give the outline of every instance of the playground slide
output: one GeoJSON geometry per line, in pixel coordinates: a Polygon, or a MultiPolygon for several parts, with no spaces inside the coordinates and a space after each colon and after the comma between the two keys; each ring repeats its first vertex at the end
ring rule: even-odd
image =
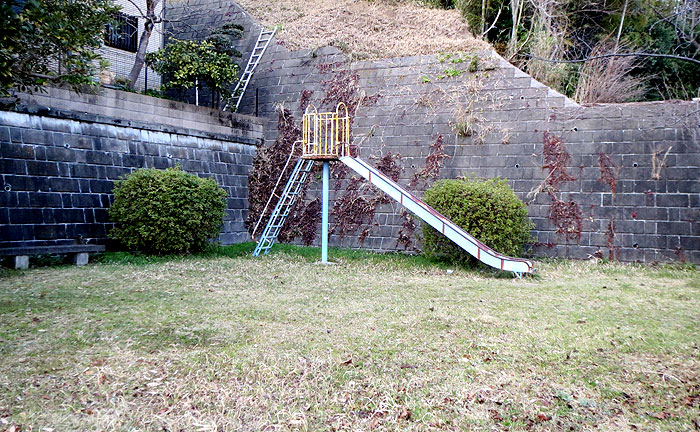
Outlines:
{"type": "Polygon", "coordinates": [[[534,266],[531,260],[510,257],[500,254],[483,244],[442,215],[416,197],[382,173],[359,158],[347,157],[339,158],[343,163],[398,202],[425,222],[442,233],[467,252],[489,266],[499,269],[513,272],[520,276],[525,273],[534,273],[534,266]]]}

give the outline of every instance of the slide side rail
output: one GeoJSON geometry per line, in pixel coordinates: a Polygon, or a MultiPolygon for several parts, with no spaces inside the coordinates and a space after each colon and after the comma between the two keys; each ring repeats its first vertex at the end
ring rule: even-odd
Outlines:
{"type": "Polygon", "coordinates": [[[443,234],[467,252],[482,262],[492,267],[502,270],[514,272],[519,277],[526,273],[533,273],[535,269],[532,261],[527,259],[510,257],[497,252],[482,243],[401,186],[376,169],[359,158],[347,157],[341,157],[340,160],[353,170],[431,226],[443,234]]]}

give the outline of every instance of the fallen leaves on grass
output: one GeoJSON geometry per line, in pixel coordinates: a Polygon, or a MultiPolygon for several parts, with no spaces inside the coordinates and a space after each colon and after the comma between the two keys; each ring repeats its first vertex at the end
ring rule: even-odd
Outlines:
{"type": "Polygon", "coordinates": [[[111,265],[31,271],[3,281],[0,302],[13,310],[0,315],[4,354],[0,367],[0,416],[8,420],[0,428],[17,423],[36,431],[48,424],[58,430],[315,430],[516,430],[623,430],[638,422],[640,430],[692,430],[700,398],[696,341],[699,299],[688,283],[698,277],[694,270],[634,268],[619,264],[543,262],[540,280],[503,280],[458,269],[452,274],[384,261],[357,260],[322,270],[300,258],[284,253],[257,259],[194,259],[139,267],[111,265]],[[43,321],[52,323],[47,333],[39,333],[26,312],[28,302],[43,321]],[[36,291],[61,282],[48,299],[37,301],[36,291]],[[576,320],[588,316],[586,325],[577,325],[576,320]],[[216,297],[207,291],[215,286],[216,297]]]}

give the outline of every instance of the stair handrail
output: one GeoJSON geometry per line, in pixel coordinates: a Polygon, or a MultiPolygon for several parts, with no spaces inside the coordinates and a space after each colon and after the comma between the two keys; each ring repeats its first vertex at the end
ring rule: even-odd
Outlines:
{"type": "Polygon", "coordinates": [[[294,155],[296,144],[303,142],[300,140],[298,140],[293,143],[290,154],[283,168],[277,181],[263,210],[251,234],[252,240],[257,241],[255,238],[255,234],[268,208],[271,201],[274,196],[277,189],[284,175],[291,160],[294,155]]]}

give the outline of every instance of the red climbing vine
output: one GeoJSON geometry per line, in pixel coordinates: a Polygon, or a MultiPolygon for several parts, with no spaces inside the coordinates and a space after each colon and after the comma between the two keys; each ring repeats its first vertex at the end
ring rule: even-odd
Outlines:
{"type": "Polygon", "coordinates": [[[341,102],[346,105],[351,118],[351,123],[359,107],[375,104],[381,96],[379,93],[372,95],[368,95],[359,87],[359,74],[355,71],[348,69],[342,69],[332,72],[333,70],[343,66],[339,63],[334,64],[323,64],[318,66],[318,70],[322,73],[333,72],[330,78],[321,82],[321,85],[324,92],[324,97],[321,101],[320,105],[333,110],[341,102]]]}
{"type": "MultiPolygon", "coordinates": [[[[294,142],[300,138],[302,132],[295,124],[294,119],[289,110],[278,109],[278,138],[271,146],[259,148],[253,161],[253,165],[248,178],[249,196],[249,209],[245,224],[251,234],[271,194],[278,191],[273,190],[285,164],[294,142]]],[[[264,219],[268,218],[272,210],[268,208],[264,219]]],[[[282,184],[278,186],[279,191],[285,186],[282,184]]],[[[287,175],[292,171],[288,168],[287,175]]]]}
{"type": "Polygon", "coordinates": [[[314,92],[315,91],[306,89],[301,92],[301,93],[299,105],[299,108],[302,113],[305,112],[306,109],[310,103],[311,96],[312,96],[314,92]]]}
{"type": "Polygon", "coordinates": [[[555,225],[557,234],[563,234],[567,242],[570,240],[579,241],[581,236],[582,222],[582,216],[578,205],[574,200],[562,201],[552,195],[553,202],[550,208],[549,217],[555,225]]]}
{"type": "MultiPolygon", "coordinates": [[[[249,211],[244,223],[251,235],[259,236],[276,204],[273,200],[265,211],[265,206],[273,193],[279,195],[284,187],[285,181],[280,182],[275,191],[275,186],[281,174],[292,148],[294,142],[300,139],[301,132],[289,110],[280,107],[278,111],[278,138],[271,146],[258,148],[248,180],[249,194],[249,211]],[[256,232],[252,233],[264,209],[265,214],[256,232]]],[[[300,235],[304,243],[311,244],[316,234],[316,224],[321,211],[318,202],[311,201],[307,203],[302,200],[297,200],[278,237],[280,241],[290,241],[300,235]]],[[[294,164],[290,164],[284,174],[286,178],[290,175],[294,164]]],[[[301,195],[305,195],[308,183],[303,189],[301,195]]],[[[294,150],[300,155],[301,148],[294,150]]]]}
{"type": "MultiPolygon", "coordinates": [[[[358,177],[353,175],[343,193],[336,197],[331,214],[335,219],[335,225],[333,229],[341,238],[352,232],[360,232],[359,237],[360,244],[362,244],[373,228],[377,224],[374,217],[378,206],[390,202],[389,198],[380,190],[358,177]]],[[[377,159],[376,168],[394,181],[398,181],[403,169],[400,155],[388,152],[383,156],[377,159]]],[[[335,186],[337,192],[345,181],[339,177],[335,186]]]]}
{"type": "Polygon", "coordinates": [[[400,154],[396,153],[391,153],[389,150],[384,156],[380,158],[376,157],[371,157],[371,159],[377,159],[376,168],[395,182],[398,182],[401,174],[404,170],[402,163],[402,158],[400,154]]]}
{"type": "Polygon", "coordinates": [[[614,246],[614,241],[616,233],[615,228],[615,220],[612,218],[610,218],[607,229],[606,233],[607,239],[607,245],[609,252],[609,260],[612,261],[616,259],[616,255],[619,255],[619,247],[614,246]]]}
{"type": "Polygon", "coordinates": [[[544,145],[543,149],[544,161],[543,169],[548,169],[549,173],[547,177],[546,182],[554,191],[558,191],[561,183],[575,180],[576,179],[567,172],[567,166],[570,162],[571,158],[564,145],[560,137],[545,131],[544,134],[544,145]]]}
{"type": "MultiPolygon", "coordinates": [[[[356,176],[348,178],[350,172],[344,164],[333,162],[332,171],[334,202],[331,213],[334,224],[331,231],[341,238],[356,231],[361,245],[378,224],[375,219],[377,209],[380,205],[389,203],[390,199],[378,189],[356,176]]],[[[249,213],[245,222],[251,233],[271,194],[279,194],[284,184],[273,190],[294,142],[300,138],[300,128],[288,109],[280,109],[278,115],[278,139],[271,146],[258,149],[249,178],[249,213]]],[[[331,63],[317,66],[320,73],[330,75],[320,83],[324,97],[317,99],[319,108],[334,109],[340,101],[346,104],[352,122],[360,107],[375,104],[381,98],[381,94],[367,95],[359,86],[359,73],[346,68],[345,63],[331,63]]],[[[321,211],[320,199],[298,199],[277,239],[283,242],[299,238],[304,244],[311,244],[315,238],[321,211]]],[[[438,178],[445,159],[450,157],[444,153],[443,136],[439,135],[434,143],[430,145],[430,151],[425,160],[425,166],[415,173],[411,181],[411,188],[421,185],[425,187],[438,178]]],[[[375,167],[395,181],[399,181],[404,170],[401,154],[388,152],[380,157],[375,157],[375,167]]],[[[401,215],[403,220],[396,244],[407,250],[412,247],[416,223],[412,215],[404,210],[401,215]]],[[[298,107],[302,112],[311,104],[314,97],[314,90],[305,90],[301,93],[298,107]]],[[[272,204],[262,219],[261,228],[274,207],[274,198],[272,204]]],[[[305,185],[301,196],[305,197],[307,189],[305,185]]],[[[285,174],[286,178],[291,172],[290,166],[285,174]]]]}
{"type": "Polygon", "coordinates": [[[606,183],[610,188],[612,193],[613,199],[615,199],[617,190],[617,173],[619,169],[616,164],[612,161],[608,155],[600,151],[598,161],[600,169],[600,177],[599,181],[606,183]]]}
{"type": "Polygon", "coordinates": [[[349,167],[343,163],[339,162],[332,162],[331,165],[331,173],[330,171],[331,180],[333,180],[333,190],[335,195],[337,196],[343,184],[343,182],[347,177],[349,173],[349,167]]]}
{"type": "Polygon", "coordinates": [[[543,150],[544,160],[543,169],[550,170],[544,182],[548,186],[545,188],[552,201],[548,217],[556,228],[556,233],[564,236],[566,242],[573,241],[580,242],[582,226],[582,215],[578,204],[570,198],[567,202],[559,199],[558,194],[561,183],[577,180],[567,172],[567,167],[571,160],[571,156],[567,151],[560,137],[545,131],[543,135],[543,150]]]}
{"type": "Polygon", "coordinates": [[[427,183],[435,180],[439,177],[441,169],[443,165],[443,160],[451,157],[444,152],[444,140],[442,135],[438,135],[436,140],[430,147],[430,152],[426,158],[424,167],[415,173],[409,185],[413,189],[421,183],[427,187],[427,183]]]}
{"type": "Polygon", "coordinates": [[[398,238],[397,236],[396,246],[401,245],[405,251],[410,249],[415,251],[416,249],[413,245],[413,238],[417,225],[412,214],[405,210],[403,210],[401,216],[403,220],[401,228],[398,232],[398,238]]]}
{"type": "MultiPolygon", "coordinates": [[[[294,210],[285,224],[286,230],[280,233],[279,240],[283,242],[287,242],[299,237],[304,245],[311,245],[315,239],[321,216],[321,202],[319,197],[307,203],[299,205],[295,205],[294,210]]],[[[297,204],[301,203],[298,200],[297,204]]]]}
{"type": "Polygon", "coordinates": [[[336,199],[330,214],[335,220],[335,224],[331,232],[337,233],[340,238],[345,237],[348,233],[360,231],[358,238],[362,245],[373,227],[377,225],[374,219],[377,206],[381,203],[382,198],[378,193],[371,191],[367,193],[369,188],[375,189],[359,177],[353,176],[349,181],[343,193],[336,199]]]}

